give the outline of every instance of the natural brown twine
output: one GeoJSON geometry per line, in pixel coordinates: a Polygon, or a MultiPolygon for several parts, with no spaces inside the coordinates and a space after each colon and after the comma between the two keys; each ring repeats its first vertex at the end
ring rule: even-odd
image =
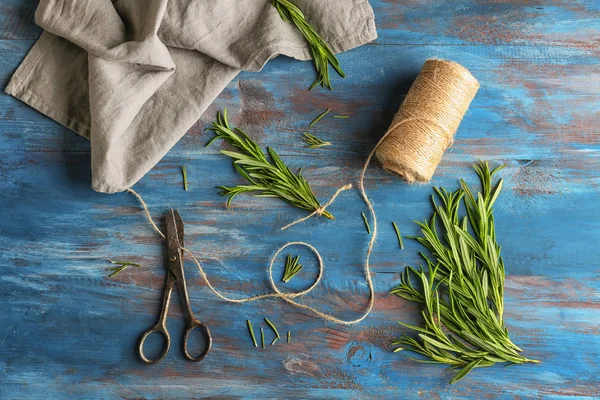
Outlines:
{"type": "Polygon", "coordinates": [[[385,169],[398,175],[410,184],[415,181],[426,182],[431,179],[445,151],[451,144],[461,121],[479,88],[479,83],[467,69],[457,63],[444,60],[431,59],[426,61],[420,73],[414,82],[393,120],[386,139],[379,145],[375,156],[385,169]]]}

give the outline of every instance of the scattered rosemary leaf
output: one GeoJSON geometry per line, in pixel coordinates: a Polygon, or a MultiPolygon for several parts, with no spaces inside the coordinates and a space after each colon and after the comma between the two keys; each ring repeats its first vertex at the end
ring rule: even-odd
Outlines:
{"type": "Polygon", "coordinates": [[[404,348],[400,347],[395,349],[394,348],[393,352],[396,353],[404,350],[404,348]]]}
{"type": "Polygon", "coordinates": [[[426,357],[420,361],[432,363],[443,363],[460,370],[449,383],[454,383],[465,376],[475,368],[488,367],[500,362],[515,364],[540,362],[521,356],[522,350],[512,342],[503,320],[505,268],[496,239],[493,206],[502,188],[502,178],[493,186],[492,181],[494,174],[503,167],[491,170],[486,161],[474,166],[481,183],[481,191],[475,196],[464,181],[460,180],[460,189],[450,192],[442,188],[434,188],[436,195],[432,196],[434,212],[430,220],[418,222],[422,235],[415,239],[431,253],[433,259],[421,253],[429,269],[407,267],[401,277],[401,284],[390,292],[406,299],[423,305],[424,327],[399,323],[417,333],[416,337],[405,335],[393,343],[426,357]],[[459,217],[461,202],[465,205],[466,217],[459,217]]]}
{"type": "Polygon", "coordinates": [[[310,123],[308,127],[310,128],[314,126],[317,123],[332,110],[329,107],[327,110],[320,114],[310,123]]]}
{"type": "MultiPolygon", "coordinates": [[[[254,192],[257,197],[276,197],[296,207],[313,212],[319,210],[321,206],[303,175],[301,168],[295,175],[281,160],[274,150],[267,148],[270,158],[270,162],[256,143],[241,130],[236,128],[232,129],[227,120],[227,112],[225,108],[222,116],[219,112],[217,119],[208,130],[214,131],[215,137],[210,140],[207,146],[217,139],[222,139],[241,150],[241,152],[226,151],[222,149],[221,153],[233,159],[233,164],[238,174],[246,180],[248,184],[231,187],[219,186],[221,196],[228,196],[227,207],[238,194],[254,192]]],[[[335,219],[327,210],[321,214],[329,219],[335,219]]]]}
{"type": "Polygon", "coordinates": [[[346,119],[350,117],[347,115],[333,115],[332,118],[339,119],[346,119]]]}
{"type": "Polygon", "coordinates": [[[123,266],[128,266],[141,267],[141,265],[140,264],[126,261],[120,261],[106,260],[112,264],[117,264],[123,266]]]}
{"type": "Polygon", "coordinates": [[[403,240],[402,241],[402,236],[396,223],[394,222],[392,222],[393,226],[397,236],[399,244],[401,249],[404,249],[403,240]]]}
{"type": "Polygon", "coordinates": [[[276,327],[269,319],[265,317],[264,319],[267,324],[269,325],[276,335],[276,338],[279,339],[280,337],[279,333],[276,327]]]}
{"type": "Polygon", "coordinates": [[[361,212],[361,215],[367,230],[368,234],[371,234],[371,229],[367,218],[364,213],[365,212],[361,212]]]}
{"type": "Polygon", "coordinates": [[[254,347],[258,347],[252,324],[250,320],[247,320],[247,326],[251,337],[254,345],[254,347]]]}
{"type": "Polygon", "coordinates": [[[262,327],[260,328],[261,336],[261,345],[264,350],[265,347],[265,340],[264,331],[262,327]]]}
{"type": "Polygon", "coordinates": [[[141,265],[136,263],[125,261],[120,261],[106,260],[112,264],[119,265],[116,267],[112,267],[106,268],[107,271],[111,271],[111,273],[107,276],[110,278],[115,276],[126,269],[131,266],[134,267],[141,267],[141,265]]]}
{"type": "Polygon", "coordinates": [[[271,346],[275,344],[275,343],[278,339],[278,337],[275,337],[271,343],[271,346]]]}
{"type": "Polygon", "coordinates": [[[310,87],[311,91],[317,84],[332,90],[329,74],[329,64],[333,67],[341,77],[346,77],[340,66],[337,58],[326,43],[306,20],[301,10],[294,4],[288,0],[273,0],[272,3],[277,10],[282,19],[286,22],[294,24],[300,31],[308,42],[317,73],[317,77],[310,87]]]}
{"type": "Polygon", "coordinates": [[[185,192],[186,191],[188,190],[188,185],[187,170],[185,165],[182,165],[181,167],[183,178],[183,183],[185,192]]]}
{"type": "Polygon", "coordinates": [[[288,283],[303,267],[299,262],[299,254],[295,257],[288,255],[286,259],[286,263],[284,273],[282,280],[284,283],[288,283]]]}
{"type": "Polygon", "coordinates": [[[289,331],[287,331],[287,343],[290,343],[291,339],[291,332],[289,331]]]}
{"type": "Polygon", "coordinates": [[[110,278],[118,274],[124,270],[128,268],[127,267],[126,265],[122,265],[124,266],[113,268],[109,268],[106,270],[113,271],[112,273],[107,276],[110,278]]]}
{"type": "Polygon", "coordinates": [[[306,132],[305,133],[304,131],[302,140],[307,144],[309,148],[313,148],[314,149],[329,146],[331,146],[332,142],[325,141],[313,135],[306,132]]]}

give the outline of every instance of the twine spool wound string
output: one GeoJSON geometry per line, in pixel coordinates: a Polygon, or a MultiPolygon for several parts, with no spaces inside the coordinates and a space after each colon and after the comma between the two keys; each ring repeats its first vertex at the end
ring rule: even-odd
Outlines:
{"type": "MultiPolygon", "coordinates": [[[[212,285],[200,262],[190,250],[181,248],[193,260],[211,291],[220,299],[233,303],[243,303],[270,298],[279,298],[296,307],[307,310],[328,321],[345,325],[357,324],[366,318],[373,309],[375,296],[371,273],[370,258],[378,233],[377,217],[373,206],[366,193],[364,180],[369,164],[375,155],[382,164],[384,168],[397,174],[409,182],[430,180],[446,148],[451,145],[455,133],[471,101],[479,88],[477,80],[462,66],[448,61],[436,60],[428,60],[419,76],[413,85],[389,128],[368,156],[362,169],[359,181],[359,191],[372,216],[372,233],[367,250],[364,268],[364,273],[369,291],[369,301],[366,309],[360,317],[352,320],[343,320],[293,299],[310,293],[320,283],[324,270],[323,259],[316,248],[306,242],[289,242],[279,248],[271,258],[268,271],[269,282],[273,290],[272,293],[236,299],[223,294],[212,285]],[[318,261],[318,276],[310,287],[300,292],[286,293],[280,291],[273,278],[273,268],[275,260],[282,251],[292,245],[305,246],[314,253],[318,261]]],[[[344,190],[349,190],[352,186],[348,184],[340,188],[326,204],[308,216],[295,221],[282,228],[287,229],[316,215],[320,215],[344,190]]],[[[147,218],[154,230],[164,239],[165,237],[153,220],[142,197],[132,189],[127,190],[140,201],[147,218]]]]}
{"type": "Polygon", "coordinates": [[[479,83],[467,69],[456,63],[444,60],[431,59],[426,61],[420,73],[414,82],[396,114],[385,139],[381,142],[376,151],[376,157],[384,169],[396,174],[409,183],[416,181],[427,182],[431,179],[445,151],[451,144],[461,121],[479,88],[479,83]]]}

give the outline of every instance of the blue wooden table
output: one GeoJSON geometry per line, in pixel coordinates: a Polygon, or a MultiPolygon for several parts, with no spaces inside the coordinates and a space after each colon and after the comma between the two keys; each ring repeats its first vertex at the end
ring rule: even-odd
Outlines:
{"type": "MultiPolygon", "coordinates": [[[[277,229],[306,213],[273,199],[239,198],[228,212],[214,186],[240,181],[217,146],[204,147],[210,135],[202,132],[219,110],[228,107],[233,122],[244,128],[263,146],[273,146],[292,167],[303,167],[320,200],[326,201],[341,184],[356,181],[366,156],[383,133],[424,61],[431,56],[462,62],[483,85],[431,184],[409,186],[372,164],[367,175],[367,188],[379,215],[381,233],[373,254],[373,277],[377,294],[374,312],[361,324],[345,328],[273,300],[240,305],[227,304],[211,294],[192,263],[186,267],[192,303],[198,316],[212,328],[214,349],[202,364],[187,362],[179,350],[184,319],[176,301],[169,324],[174,343],[167,360],[152,367],[140,363],[134,350],[140,334],[156,320],[164,281],[163,245],[146,222],[135,199],[129,194],[104,195],[91,191],[89,142],[6,95],[0,96],[0,319],[0,398],[187,398],[191,397],[254,398],[598,398],[600,394],[600,127],[600,2],[596,0],[422,0],[373,0],[380,38],[376,42],[339,56],[348,78],[334,78],[335,91],[306,91],[314,76],[311,64],[282,58],[271,61],[261,73],[243,73],[233,81],[187,135],[137,186],[157,217],[175,205],[186,223],[187,245],[200,256],[213,283],[228,295],[241,297],[268,291],[267,262],[279,246],[290,240],[305,240],[317,246],[327,263],[323,284],[302,301],[348,319],[359,316],[366,304],[368,291],[361,272],[368,239],[360,214],[366,208],[355,190],[342,195],[330,209],[338,221],[312,220],[283,233],[277,229]],[[505,164],[505,189],[496,208],[498,237],[507,266],[505,317],[514,342],[542,364],[478,369],[461,382],[448,386],[452,372],[442,366],[416,364],[403,353],[393,353],[389,343],[405,331],[395,321],[420,324],[418,307],[387,292],[398,283],[403,266],[419,264],[418,244],[407,240],[405,251],[399,250],[390,221],[395,220],[405,235],[418,232],[413,220],[428,217],[432,211],[428,199],[433,185],[455,188],[460,177],[476,183],[471,165],[477,158],[505,164]],[[292,343],[253,348],[244,323],[250,318],[257,328],[265,315],[292,334],[292,343]],[[319,135],[334,143],[325,150],[305,149],[299,138],[307,123],[326,108],[351,116],[346,120],[325,119],[317,126],[319,135]],[[108,279],[106,258],[135,260],[144,266],[108,279]],[[190,190],[183,192],[180,167],[187,164],[190,190]]],[[[2,0],[0,6],[0,85],[4,86],[41,31],[33,23],[36,0],[2,0]]],[[[302,249],[293,249],[305,259],[305,270],[286,287],[298,289],[310,284],[317,273],[314,259],[302,249]]]]}

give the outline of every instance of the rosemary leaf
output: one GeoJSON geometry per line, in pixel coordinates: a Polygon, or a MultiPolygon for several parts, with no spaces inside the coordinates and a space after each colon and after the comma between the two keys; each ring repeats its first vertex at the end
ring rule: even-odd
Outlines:
{"type": "Polygon", "coordinates": [[[115,276],[118,275],[118,274],[131,266],[134,267],[141,267],[141,265],[136,263],[125,261],[119,261],[107,260],[110,264],[119,265],[116,267],[112,267],[106,268],[107,271],[111,271],[111,273],[107,276],[110,278],[115,276]]]}
{"type": "Polygon", "coordinates": [[[314,126],[317,123],[332,110],[329,107],[328,109],[319,115],[310,123],[308,127],[310,128],[314,126]]]}
{"type": "Polygon", "coordinates": [[[140,264],[126,261],[120,261],[106,260],[112,264],[117,264],[123,266],[128,266],[141,267],[141,265],[140,264]]]}
{"type": "Polygon", "coordinates": [[[393,226],[398,239],[399,245],[401,249],[404,249],[403,240],[402,241],[402,236],[396,223],[395,222],[391,222],[393,226]]]}
{"type": "Polygon", "coordinates": [[[265,347],[265,341],[264,330],[261,326],[260,330],[261,334],[261,345],[264,350],[265,347]]]}
{"type": "Polygon", "coordinates": [[[303,135],[303,141],[307,144],[309,148],[313,148],[314,149],[329,146],[331,145],[331,142],[325,141],[313,135],[306,132],[304,132],[303,135]]]}
{"type": "Polygon", "coordinates": [[[299,254],[295,257],[288,255],[286,259],[286,263],[282,280],[284,283],[288,283],[303,267],[299,262],[299,254]]]}
{"type": "Polygon", "coordinates": [[[371,229],[367,218],[364,213],[365,212],[361,212],[361,215],[363,220],[368,233],[369,234],[371,234],[371,229]]]}
{"type": "Polygon", "coordinates": [[[186,191],[188,190],[188,185],[187,170],[185,165],[182,165],[181,167],[183,178],[183,183],[185,192],[186,191]]]}
{"type": "Polygon", "coordinates": [[[271,343],[271,346],[275,344],[275,342],[280,338],[276,337],[275,337],[271,343]]]}
{"type": "MultiPolygon", "coordinates": [[[[239,150],[239,152],[222,150],[221,153],[233,159],[233,164],[238,174],[246,180],[248,184],[230,187],[224,186],[219,186],[220,194],[228,197],[227,206],[229,207],[232,201],[237,195],[245,193],[252,193],[256,196],[265,197],[276,197],[296,207],[312,212],[319,210],[321,206],[300,170],[295,175],[283,162],[274,150],[267,148],[270,160],[254,141],[240,129],[231,127],[227,119],[227,112],[225,108],[223,114],[219,113],[216,120],[208,130],[212,130],[216,134],[209,142],[207,146],[219,138],[224,140],[239,150]]],[[[321,214],[329,219],[335,219],[327,210],[321,214]]]]}
{"type": "Polygon", "coordinates": [[[337,58],[330,49],[326,42],[322,39],[310,24],[306,20],[301,10],[294,4],[288,0],[273,0],[272,4],[277,10],[282,19],[286,22],[294,24],[300,31],[308,42],[310,51],[312,56],[317,73],[317,77],[310,87],[311,91],[317,84],[332,90],[329,74],[329,64],[333,67],[341,77],[346,77],[341,68],[337,58]]]}
{"type": "Polygon", "coordinates": [[[276,338],[279,339],[280,337],[279,333],[276,327],[269,319],[265,317],[264,319],[267,324],[269,325],[276,335],[276,338]]]}
{"type": "Polygon", "coordinates": [[[450,384],[463,378],[475,368],[486,367],[503,362],[518,364],[539,362],[520,355],[521,349],[512,342],[503,320],[505,268],[499,245],[496,241],[493,207],[502,187],[502,179],[492,186],[493,175],[502,167],[491,170],[487,162],[481,162],[473,167],[480,178],[482,190],[476,196],[462,179],[460,189],[450,192],[442,188],[435,188],[435,194],[432,198],[434,213],[429,221],[418,222],[422,235],[414,238],[432,254],[433,260],[421,253],[428,269],[407,267],[401,277],[401,283],[390,292],[411,301],[423,304],[424,327],[400,324],[419,333],[416,338],[404,335],[394,343],[423,356],[419,361],[431,363],[442,363],[461,370],[451,379],[450,384]],[[467,216],[459,217],[459,209],[463,202],[467,216]]]}
{"type": "Polygon", "coordinates": [[[126,267],[128,266],[124,265],[123,266],[115,268],[116,269],[109,269],[115,271],[108,275],[109,279],[110,278],[115,276],[124,270],[128,268],[126,267]]]}
{"type": "Polygon", "coordinates": [[[252,324],[250,320],[247,320],[247,326],[251,337],[254,345],[254,347],[258,347],[252,324]]]}
{"type": "Polygon", "coordinates": [[[350,117],[347,115],[335,115],[333,116],[332,117],[332,118],[339,119],[347,119],[350,117]]]}
{"type": "Polygon", "coordinates": [[[291,339],[291,332],[289,331],[287,331],[287,343],[290,343],[291,339]]]}

